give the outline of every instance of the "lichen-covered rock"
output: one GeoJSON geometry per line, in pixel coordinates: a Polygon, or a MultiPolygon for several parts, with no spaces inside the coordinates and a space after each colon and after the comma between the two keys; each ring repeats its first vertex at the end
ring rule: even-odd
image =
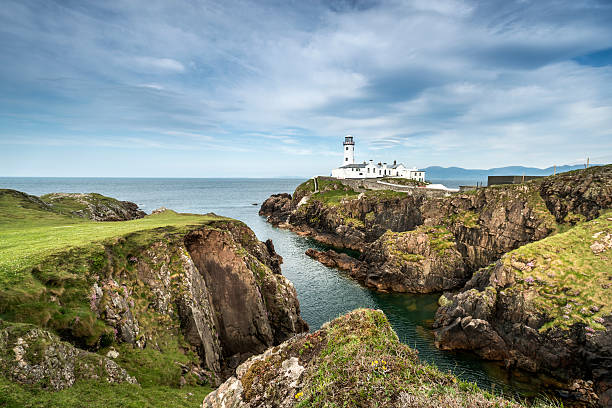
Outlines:
{"type": "Polygon", "coordinates": [[[127,201],[122,201],[95,193],[52,193],[40,197],[43,201],[56,211],[62,213],[71,214],[79,217],[86,218],[96,221],[125,221],[144,217],[146,213],[140,210],[137,204],[127,201]]]}
{"type": "Polygon", "coordinates": [[[467,279],[468,275],[461,256],[452,235],[445,227],[420,227],[415,230],[401,233],[387,232],[375,242],[367,247],[361,258],[366,267],[360,269],[364,275],[356,277],[367,286],[381,291],[425,293],[451,289],[459,285],[467,279]]]}
{"type": "Polygon", "coordinates": [[[420,362],[415,352],[405,345],[401,344],[381,311],[360,309],[338,318],[311,334],[298,335],[276,347],[270,348],[262,354],[252,357],[238,367],[235,374],[204,400],[202,408],[219,408],[292,407],[299,406],[320,407],[327,406],[368,407],[372,406],[403,407],[519,407],[517,403],[483,392],[458,380],[452,375],[440,372],[436,368],[420,362]]]}
{"type": "Polygon", "coordinates": [[[540,185],[540,193],[550,211],[559,223],[564,222],[575,223],[582,220],[590,220],[597,217],[601,209],[612,208],[612,165],[592,167],[588,169],[568,172],[544,179],[540,185]]]}
{"type": "MultiPolygon", "coordinates": [[[[362,252],[361,260],[365,265],[355,276],[366,285],[380,290],[391,291],[427,292],[460,287],[478,269],[494,262],[507,252],[526,244],[545,238],[557,229],[557,222],[570,223],[593,218],[599,211],[612,205],[612,166],[602,166],[586,170],[567,173],[518,185],[496,186],[442,197],[423,194],[417,189],[410,193],[390,191],[367,191],[360,193],[352,189],[355,183],[319,177],[319,184],[326,187],[314,194],[312,179],[298,187],[292,199],[286,194],[283,199],[282,212],[283,226],[303,235],[307,235],[325,244],[335,247],[352,249],[362,252]],[[450,233],[456,250],[446,262],[424,246],[425,236],[415,232],[420,227],[443,229],[450,233]],[[401,234],[414,231],[421,239],[394,239],[397,248],[390,250],[388,237],[383,236],[388,231],[401,234]],[[398,254],[404,254],[415,259],[418,254],[427,258],[413,262],[399,262],[398,254]],[[456,259],[457,252],[461,259],[456,259]]],[[[601,244],[595,243],[595,250],[599,250],[601,244]]]]}
{"type": "Polygon", "coordinates": [[[612,218],[605,215],[561,233],[510,252],[493,265],[478,271],[457,294],[445,294],[436,315],[434,326],[437,346],[447,350],[471,350],[486,359],[503,361],[509,367],[516,367],[532,372],[545,373],[567,383],[566,396],[571,396],[593,406],[591,392],[583,392],[572,388],[575,381],[591,382],[594,391],[600,395],[600,406],[609,406],[612,386],[612,320],[611,248],[598,252],[591,249],[592,243],[612,232],[612,218]]]}
{"type": "MultiPolygon", "coordinates": [[[[242,223],[228,221],[215,223],[209,227],[196,228],[179,239],[155,241],[145,248],[132,249],[122,265],[119,260],[110,260],[116,264],[106,277],[98,276],[91,289],[91,307],[98,317],[115,330],[115,341],[130,343],[139,348],[150,347],[159,348],[159,330],[172,331],[186,340],[197,352],[204,367],[212,373],[217,381],[232,374],[237,365],[249,357],[285,340],[296,333],[307,331],[308,327],[301,317],[295,288],[280,272],[281,257],[275,253],[273,243],[260,243],[252,231],[242,223]]],[[[106,251],[113,255],[113,246],[106,251]]]]}
{"type": "Polygon", "coordinates": [[[344,253],[339,253],[333,250],[320,251],[310,248],[304,253],[308,256],[318,261],[327,266],[348,272],[353,277],[357,278],[363,275],[362,268],[365,266],[364,263],[344,253]]]}
{"type": "Polygon", "coordinates": [[[0,320],[0,368],[5,376],[19,383],[24,384],[36,385],[53,390],[61,390],[69,387],[79,380],[97,380],[112,383],[126,383],[137,384],[136,380],[109,358],[79,349],[68,343],[61,341],[57,335],[31,325],[4,322],[0,320]]]}
{"type": "Polygon", "coordinates": [[[274,194],[263,202],[259,211],[259,215],[266,216],[269,222],[274,225],[277,225],[285,223],[291,213],[292,207],[291,195],[286,193],[274,194]]]}

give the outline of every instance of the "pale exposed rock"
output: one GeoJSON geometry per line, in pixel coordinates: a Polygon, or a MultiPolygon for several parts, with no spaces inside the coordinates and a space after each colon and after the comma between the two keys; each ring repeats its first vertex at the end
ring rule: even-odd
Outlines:
{"type": "Polygon", "coordinates": [[[108,358],[76,348],[69,343],[61,341],[56,335],[31,325],[23,324],[12,324],[0,321],[0,368],[11,380],[24,384],[37,384],[56,390],[64,389],[73,385],[76,381],[85,379],[104,380],[110,383],[138,383],[125,370],[108,358]]]}

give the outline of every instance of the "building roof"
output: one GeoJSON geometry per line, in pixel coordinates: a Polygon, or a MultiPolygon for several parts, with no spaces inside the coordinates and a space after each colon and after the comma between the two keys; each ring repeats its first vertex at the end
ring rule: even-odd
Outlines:
{"type": "Polygon", "coordinates": [[[343,166],[339,167],[342,168],[365,168],[366,166],[366,164],[356,163],[358,164],[350,164],[343,166]]]}

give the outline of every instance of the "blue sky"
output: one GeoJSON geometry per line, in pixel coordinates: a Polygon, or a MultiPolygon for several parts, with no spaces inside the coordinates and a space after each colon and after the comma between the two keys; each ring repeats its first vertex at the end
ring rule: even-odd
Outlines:
{"type": "Polygon", "coordinates": [[[341,162],[341,141],[345,133],[355,135],[357,160],[399,161],[420,167],[432,165],[484,168],[514,165],[545,167],[555,164],[578,164],[591,156],[591,162],[612,162],[612,1],[472,1],[450,0],[217,1],[197,0],[52,1],[4,0],[0,9],[0,176],[274,177],[324,174],[341,162]]]}

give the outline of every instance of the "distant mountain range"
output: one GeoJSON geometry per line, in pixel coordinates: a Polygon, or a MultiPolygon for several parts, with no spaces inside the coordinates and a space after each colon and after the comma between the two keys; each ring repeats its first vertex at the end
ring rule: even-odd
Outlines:
{"type": "MultiPolygon", "coordinates": [[[[482,181],[486,182],[488,176],[516,175],[537,176],[546,176],[553,175],[554,167],[550,167],[543,169],[531,167],[515,166],[511,166],[488,169],[468,169],[457,167],[449,167],[431,166],[423,169],[426,173],[426,180],[444,179],[449,180],[467,180],[482,181]]],[[[559,173],[584,168],[584,165],[564,165],[556,167],[556,172],[559,173]]],[[[599,164],[594,164],[590,166],[596,166],[599,164]]]]}

